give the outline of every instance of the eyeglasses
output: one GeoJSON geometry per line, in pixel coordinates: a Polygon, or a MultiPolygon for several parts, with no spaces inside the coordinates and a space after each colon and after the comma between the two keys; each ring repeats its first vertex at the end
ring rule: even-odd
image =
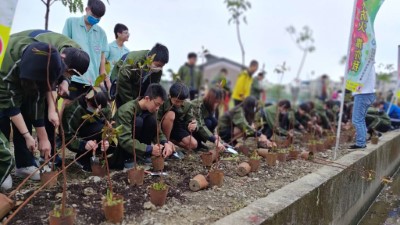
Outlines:
{"type": "Polygon", "coordinates": [[[157,102],[154,100],[152,100],[154,103],[156,107],[160,107],[163,103],[157,102]]]}
{"type": "Polygon", "coordinates": [[[129,31],[123,31],[122,34],[129,35],[130,35],[129,31]]]}

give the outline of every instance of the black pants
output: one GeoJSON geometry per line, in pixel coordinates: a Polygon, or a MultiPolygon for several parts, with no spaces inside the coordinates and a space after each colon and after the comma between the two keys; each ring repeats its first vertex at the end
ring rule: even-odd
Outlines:
{"type": "MultiPolygon", "coordinates": [[[[155,138],[157,134],[157,123],[155,115],[148,112],[136,116],[135,139],[144,144],[150,145],[155,138]]],[[[121,148],[117,148],[113,155],[113,156],[110,160],[110,167],[114,169],[124,169],[124,162],[133,162],[133,153],[128,152],[121,148]]],[[[143,161],[146,156],[144,155],[137,154],[138,161],[143,161]]],[[[132,132],[133,134],[133,129],[132,132]]]]}

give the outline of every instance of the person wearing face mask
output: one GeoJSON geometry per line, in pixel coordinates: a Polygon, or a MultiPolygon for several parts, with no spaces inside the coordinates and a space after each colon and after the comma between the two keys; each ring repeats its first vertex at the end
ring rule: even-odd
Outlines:
{"type": "Polygon", "coordinates": [[[133,148],[134,146],[136,150],[137,162],[142,163],[149,162],[149,158],[152,156],[161,156],[165,158],[169,157],[174,152],[174,145],[165,138],[161,131],[157,135],[157,122],[155,113],[157,112],[166,99],[167,95],[163,87],[159,84],[150,84],[141,98],[135,99],[130,101],[118,108],[115,118],[117,127],[122,125],[122,132],[118,136],[118,147],[110,160],[110,167],[116,169],[132,168],[134,165],[133,148]]]}
{"type": "Polygon", "coordinates": [[[158,43],[150,50],[132,51],[124,55],[115,65],[111,74],[111,79],[113,82],[110,92],[111,98],[115,97],[117,107],[121,106],[129,101],[143,96],[149,85],[153,83],[159,83],[161,79],[161,75],[163,74],[162,69],[169,61],[169,52],[167,47],[158,43]],[[142,71],[139,70],[139,64],[143,64],[147,58],[154,56],[153,63],[142,71]]]}
{"type": "MultiPolygon", "coordinates": [[[[82,74],[86,72],[90,62],[89,55],[81,49],[77,43],[71,39],[61,34],[46,30],[35,29],[37,30],[27,30],[13,34],[10,38],[10,45],[15,53],[23,49],[28,45],[32,43],[39,42],[47,43],[53,45],[60,53],[61,58],[66,67],[64,75],[63,77],[62,75],[57,83],[57,87],[53,87],[52,95],[46,96],[44,115],[45,128],[48,135],[48,138],[51,144],[52,154],[54,153],[54,137],[55,129],[59,124],[59,117],[55,109],[56,104],[53,99],[53,96],[56,100],[57,94],[62,97],[68,97],[69,93],[68,87],[69,89],[70,77],[73,75],[82,74]]],[[[15,149],[19,149],[20,152],[25,152],[30,155],[30,151],[26,147],[21,136],[18,133],[13,136],[15,149]]],[[[7,60],[6,65],[11,68],[13,60],[7,60]]],[[[61,159],[57,157],[56,164],[61,164],[61,159]]],[[[19,153],[16,157],[19,158],[19,153]]],[[[6,56],[7,58],[12,54],[6,56]]]]}
{"type": "Polygon", "coordinates": [[[224,97],[224,90],[220,88],[211,88],[207,93],[203,99],[196,99],[191,101],[193,108],[194,116],[199,123],[198,126],[199,127],[198,131],[194,133],[194,136],[198,142],[198,146],[197,150],[204,149],[208,148],[202,142],[209,141],[213,143],[217,146],[219,150],[223,151],[225,148],[220,139],[218,135],[215,134],[215,130],[218,124],[218,120],[215,115],[217,110],[219,106],[223,101],[224,97]]]}
{"type": "Polygon", "coordinates": [[[245,98],[243,102],[239,105],[228,111],[223,116],[219,118],[218,124],[219,130],[218,129],[219,135],[225,142],[230,143],[236,143],[236,140],[241,137],[251,137],[258,136],[258,142],[260,142],[264,145],[271,146],[274,144],[268,140],[266,136],[259,131],[254,127],[253,122],[255,122],[255,117],[257,110],[257,100],[254,96],[250,96],[245,98]]]}
{"type": "Polygon", "coordinates": [[[35,172],[37,166],[32,152],[38,148],[46,159],[49,156],[51,147],[44,124],[44,103],[47,96],[51,95],[52,86],[56,85],[61,76],[68,69],[56,47],[42,42],[34,42],[28,45],[23,46],[15,43],[15,39],[10,38],[9,46],[6,51],[4,59],[0,71],[0,138],[2,143],[0,147],[0,182],[3,188],[7,189],[11,188],[12,181],[9,175],[13,166],[13,162],[8,145],[8,140],[10,136],[10,119],[13,123],[13,129],[15,146],[24,146],[22,147],[14,147],[17,170],[16,168],[16,176],[25,177],[33,173],[32,180],[40,180],[39,172],[35,172]],[[34,126],[38,137],[38,145],[32,135],[32,126],[34,126]]]}
{"type": "MultiPolygon", "coordinates": [[[[105,5],[101,0],[89,0],[86,9],[86,14],[82,17],[72,17],[67,19],[62,33],[66,36],[77,42],[81,46],[83,50],[89,54],[90,58],[90,64],[87,72],[80,76],[73,76],[70,86],[72,87],[70,93],[69,98],[63,102],[64,106],[71,103],[71,101],[90,91],[92,86],[100,74],[106,74],[105,65],[105,54],[108,50],[108,45],[106,33],[104,31],[98,24],[104,15],[106,10],[105,5]]],[[[108,76],[105,81],[107,88],[110,88],[111,84],[108,76]]]]}
{"type": "Polygon", "coordinates": [[[110,65],[110,74],[114,66],[121,57],[127,53],[129,53],[129,49],[124,45],[124,42],[128,41],[130,36],[128,28],[123,24],[117,23],[114,28],[114,32],[116,40],[112,42],[108,45],[109,49],[109,50],[106,54],[106,59],[107,61],[110,65]]]}
{"type": "Polygon", "coordinates": [[[232,97],[234,101],[235,106],[239,105],[246,97],[250,96],[252,83],[253,81],[252,76],[258,69],[258,61],[254,60],[252,60],[248,69],[242,71],[238,76],[235,86],[233,90],[232,97]]]}
{"type": "MultiPolygon", "coordinates": [[[[64,127],[65,142],[70,144],[66,146],[70,151],[75,152],[77,157],[91,150],[99,154],[103,150],[108,150],[110,144],[106,140],[103,147],[102,136],[102,130],[105,125],[107,120],[110,121],[111,113],[110,108],[108,105],[108,93],[101,90],[101,89],[97,87],[89,91],[88,94],[80,97],[70,105],[66,106],[62,117],[63,129],[64,127]],[[98,112],[90,119],[85,119],[84,115],[91,115],[96,111],[98,112]]],[[[83,170],[89,172],[91,171],[90,160],[93,154],[88,153],[77,161],[78,165],[80,165],[83,170]]]]}
{"type": "Polygon", "coordinates": [[[170,87],[169,94],[169,98],[160,108],[158,112],[157,119],[161,126],[162,131],[166,135],[167,139],[187,150],[191,149],[192,150],[196,149],[198,144],[196,140],[193,136],[193,133],[197,132],[199,128],[198,123],[194,115],[193,108],[190,102],[186,101],[189,97],[189,89],[184,83],[180,82],[176,82],[170,87]]]}
{"type": "Polygon", "coordinates": [[[289,111],[291,107],[290,101],[286,100],[280,100],[277,105],[270,105],[262,108],[258,111],[256,115],[256,122],[262,126],[262,133],[267,136],[268,139],[270,139],[274,133],[278,135],[285,136],[290,136],[292,132],[288,132],[295,127],[289,125],[294,122],[289,119],[289,111]]]}

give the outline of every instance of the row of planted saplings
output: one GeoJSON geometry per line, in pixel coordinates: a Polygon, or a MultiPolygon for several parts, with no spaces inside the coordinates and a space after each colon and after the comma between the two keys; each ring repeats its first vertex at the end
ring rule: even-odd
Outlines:
{"type": "MultiPolygon", "coordinates": [[[[112,196],[107,195],[106,199],[103,203],[103,207],[105,214],[106,219],[110,222],[116,223],[120,223],[124,216],[124,205],[123,197],[118,195],[112,196]]],[[[150,202],[156,206],[163,206],[166,202],[169,186],[165,184],[162,178],[160,182],[156,182],[149,186],[148,191],[149,189],[150,202]]],[[[139,186],[143,185],[144,181],[144,177],[146,173],[142,166],[137,166],[127,171],[128,183],[133,186],[139,186]]],[[[104,177],[107,173],[106,169],[102,163],[91,163],[93,177],[94,176],[104,177]]],[[[152,166],[154,171],[160,171],[164,170],[164,157],[152,157],[152,166]]]]}

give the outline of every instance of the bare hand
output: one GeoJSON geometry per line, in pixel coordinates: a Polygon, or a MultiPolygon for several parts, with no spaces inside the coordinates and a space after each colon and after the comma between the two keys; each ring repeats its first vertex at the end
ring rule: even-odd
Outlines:
{"type": "Polygon", "coordinates": [[[46,160],[50,157],[51,153],[51,145],[49,140],[48,139],[46,140],[39,140],[39,146],[38,148],[41,152],[42,156],[44,156],[46,160]]]}
{"type": "Polygon", "coordinates": [[[96,141],[91,141],[93,140],[89,141],[88,141],[85,146],[85,149],[88,150],[96,150],[98,146],[96,141]]]}
{"type": "Polygon", "coordinates": [[[192,132],[196,130],[197,126],[197,123],[194,119],[190,124],[189,122],[188,129],[191,133],[192,132]]]}
{"type": "Polygon", "coordinates": [[[48,115],[48,120],[52,123],[54,127],[58,127],[59,125],[59,118],[58,113],[54,111],[55,112],[49,112],[48,115]]]}
{"type": "Polygon", "coordinates": [[[103,141],[103,139],[100,143],[101,149],[102,152],[107,151],[110,145],[108,141],[106,140],[103,141]]]}
{"type": "Polygon", "coordinates": [[[216,137],[215,135],[216,139],[214,143],[215,143],[216,147],[219,152],[222,152],[226,150],[226,148],[222,142],[221,141],[219,137],[219,136],[216,135],[216,137]]]}
{"type": "Polygon", "coordinates": [[[161,156],[163,146],[158,144],[154,145],[153,146],[152,151],[152,155],[155,156],[161,156]]]}
{"type": "Polygon", "coordinates": [[[67,81],[65,79],[60,85],[59,83],[58,90],[58,95],[64,97],[70,96],[69,95],[69,85],[67,81]]]}
{"type": "Polygon", "coordinates": [[[175,148],[173,144],[172,147],[170,143],[165,143],[163,152],[162,153],[163,157],[166,158],[170,156],[174,151],[174,147],[175,148]]]}
{"type": "Polygon", "coordinates": [[[25,140],[27,148],[31,151],[33,152],[36,148],[37,144],[35,140],[31,135],[32,134],[28,133],[24,135],[25,140]]]}

